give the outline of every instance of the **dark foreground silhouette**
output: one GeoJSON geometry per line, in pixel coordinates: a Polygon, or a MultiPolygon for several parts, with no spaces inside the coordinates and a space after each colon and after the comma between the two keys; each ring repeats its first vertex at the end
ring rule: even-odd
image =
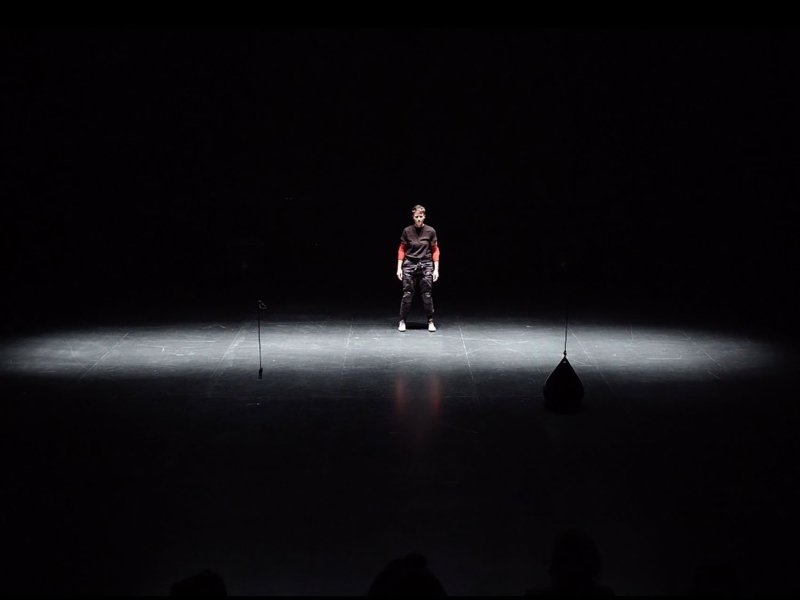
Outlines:
{"type": "Polygon", "coordinates": [[[556,537],[553,547],[549,570],[550,586],[541,590],[530,590],[524,595],[529,596],[564,596],[614,596],[615,594],[611,588],[601,585],[599,581],[602,571],[602,558],[594,542],[585,532],[577,529],[564,531],[556,537]]]}
{"type": "Polygon", "coordinates": [[[402,558],[392,560],[375,578],[368,591],[368,596],[447,596],[446,592],[442,584],[429,568],[425,557],[415,552],[402,558]]]}

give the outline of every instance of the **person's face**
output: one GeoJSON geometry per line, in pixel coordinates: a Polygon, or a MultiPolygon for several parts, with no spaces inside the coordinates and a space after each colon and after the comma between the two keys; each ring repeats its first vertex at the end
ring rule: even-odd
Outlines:
{"type": "Polygon", "coordinates": [[[423,226],[425,219],[425,213],[421,211],[417,211],[413,213],[413,218],[415,226],[419,228],[423,226]]]}

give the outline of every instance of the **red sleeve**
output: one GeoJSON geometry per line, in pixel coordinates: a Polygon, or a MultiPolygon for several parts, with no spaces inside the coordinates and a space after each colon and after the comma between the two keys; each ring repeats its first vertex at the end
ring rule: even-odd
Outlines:
{"type": "Polygon", "coordinates": [[[397,259],[402,261],[405,257],[405,246],[406,245],[401,242],[398,249],[398,254],[397,259]]]}
{"type": "Polygon", "coordinates": [[[440,252],[438,244],[433,244],[431,249],[432,251],[432,259],[435,263],[439,261],[440,252]]]}

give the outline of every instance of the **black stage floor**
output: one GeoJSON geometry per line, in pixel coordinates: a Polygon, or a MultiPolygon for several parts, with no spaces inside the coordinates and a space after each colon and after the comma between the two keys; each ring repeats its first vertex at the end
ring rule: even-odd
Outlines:
{"type": "Polygon", "coordinates": [[[696,570],[716,564],[728,568],[748,591],[784,592],[796,589],[799,418],[792,367],[797,364],[797,351],[780,340],[741,329],[583,313],[569,322],[568,356],[586,389],[583,412],[561,416],[545,410],[541,386],[563,355],[564,323],[556,314],[443,315],[436,333],[427,332],[420,318],[403,334],[386,313],[289,311],[279,314],[267,309],[260,326],[263,377],[260,381],[257,314],[206,313],[183,319],[108,323],[7,333],[2,342],[3,536],[6,548],[4,592],[42,593],[168,594],[172,583],[209,568],[223,575],[229,594],[364,594],[377,573],[393,558],[420,551],[450,595],[515,595],[546,586],[549,555],[555,534],[569,527],[580,527],[596,542],[605,563],[602,581],[618,594],[689,594],[696,570]]]}

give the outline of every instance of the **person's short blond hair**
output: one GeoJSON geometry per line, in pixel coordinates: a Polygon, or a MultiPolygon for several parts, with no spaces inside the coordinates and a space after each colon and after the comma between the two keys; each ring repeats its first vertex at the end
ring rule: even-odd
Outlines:
{"type": "Polygon", "coordinates": [[[419,211],[426,213],[426,210],[424,206],[418,204],[411,208],[412,215],[413,214],[419,211]]]}

